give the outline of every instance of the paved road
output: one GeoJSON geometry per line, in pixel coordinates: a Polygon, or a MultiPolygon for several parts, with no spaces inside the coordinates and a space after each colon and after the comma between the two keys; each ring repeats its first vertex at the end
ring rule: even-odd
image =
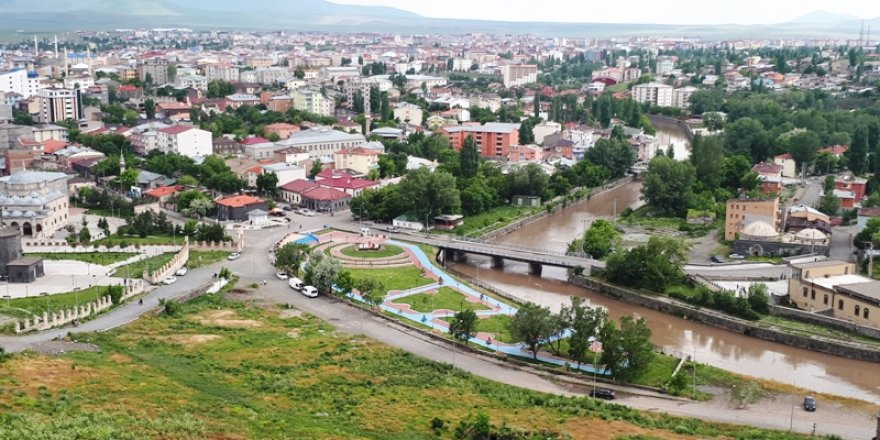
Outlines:
{"type": "MultiPolygon", "coordinates": [[[[303,223],[303,229],[310,229],[329,222],[327,217],[298,218],[292,227],[248,232],[242,258],[233,262],[222,262],[210,267],[194,270],[172,286],[161,286],[146,296],[144,306],[129,303],[76,328],[65,328],[18,337],[0,336],[0,344],[10,351],[19,351],[66,334],[108,330],[132,321],[149,310],[158,307],[159,299],[179,296],[192,289],[209,283],[212,275],[219,267],[226,266],[240,275],[242,285],[265,280],[269,283],[255,292],[255,297],[279,303],[289,303],[334,325],[339,331],[350,334],[362,334],[389,345],[437,362],[453,363],[457,368],[494,381],[538,391],[569,396],[584,396],[589,390],[589,381],[579,382],[564,380],[527,368],[519,369],[503,362],[480,355],[453,350],[450,346],[354,308],[336,299],[324,297],[309,299],[292,291],[284,282],[274,278],[274,270],[268,263],[266,251],[277,240],[303,223]]],[[[768,428],[787,429],[790,406],[765,402],[745,410],[731,409],[724,401],[704,402],[689,402],[648,395],[624,395],[617,402],[639,409],[666,412],[671,414],[732,423],[745,423],[768,428]]],[[[819,412],[807,415],[798,411],[798,421],[794,429],[808,433],[814,420],[819,423],[819,433],[834,433],[847,438],[870,438],[873,420],[870,414],[828,404],[819,412]]]]}

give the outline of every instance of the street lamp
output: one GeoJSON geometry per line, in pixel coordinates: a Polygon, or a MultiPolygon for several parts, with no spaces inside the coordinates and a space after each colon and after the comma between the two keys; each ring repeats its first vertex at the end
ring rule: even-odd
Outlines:
{"type": "MultiPolygon", "coordinates": [[[[790,409],[790,424],[789,431],[790,433],[793,429],[793,425],[794,403],[794,392],[792,392],[790,403],[791,408],[790,409]]],[[[796,376],[797,372],[796,368],[793,372],[792,381],[793,379],[793,385],[796,389],[796,376]]]]}

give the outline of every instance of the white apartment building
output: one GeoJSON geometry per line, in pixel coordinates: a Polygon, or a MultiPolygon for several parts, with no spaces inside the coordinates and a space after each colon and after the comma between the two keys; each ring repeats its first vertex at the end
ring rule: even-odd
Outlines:
{"type": "Polygon", "coordinates": [[[209,79],[205,76],[197,75],[183,75],[175,77],[175,86],[182,88],[191,88],[197,90],[203,91],[207,91],[209,79]]]}
{"type": "Polygon", "coordinates": [[[280,82],[289,77],[291,73],[286,67],[269,67],[267,68],[256,69],[255,74],[256,82],[265,85],[272,85],[278,82],[280,82]]]}
{"type": "Polygon", "coordinates": [[[212,133],[192,126],[180,125],[176,125],[170,127],[158,130],[157,142],[157,146],[159,150],[166,154],[178,154],[190,157],[211,155],[213,151],[212,133]]]}
{"type": "Polygon", "coordinates": [[[657,61],[655,71],[658,76],[667,76],[671,75],[675,67],[675,63],[672,59],[667,58],[661,59],[657,61]]]}
{"type": "Polygon", "coordinates": [[[204,76],[209,80],[207,81],[220,80],[230,82],[239,82],[239,68],[227,63],[217,63],[215,64],[208,64],[204,66],[204,76]]]}
{"type": "Polygon", "coordinates": [[[6,71],[0,71],[0,94],[11,92],[19,94],[26,99],[36,95],[42,87],[39,76],[35,74],[31,73],[24,69],[15,69],[6,71]]]}
{"type": "Polygon", "coordinates": [[[536,65],[507,65],[498,67],[502,77],[503,83],[506,88],[523,86],[528,84],[537,83],[537,78],[538,70],[536,65]]]}
{"type": "Polygon", "coordinates": [[[634,86],[632,89],[632,98],[639,103],[649,103],[655,106],[668,107],[673,105],[673,87],[660,83],[653,82],[634,86]]]}
{"type": "Polygon", "coordinates": [[[405,102],[401,102],[396,105],[393,111],[394,118],[402,122],[407,122],[414,125],[421,126],[423,121],[423,111],[421,107],[405,102]]]}
{"type": "Polygon", "coordinates": [[[290,96],[294,99],[294,108],[300,111],[304,111],[325,116],[332,116],[335,112],[335,104],[334,100],[327,98],[319,91],[307,89],[301,89],[291,92],[290,96]]]}
{"type": "Polygon", "coordinates": [[[683,109],[689,107],[691,96],[698,90],[694,87],[688,86],[673,90],[673,101],[672,106],[683,109]]]}
{"type": "Polygon", "coordinates": [[[40,110],[35,120],[42,123],[54,123],[67,120],[79,120],[83,118],[83,109],[80,89],[74,89],[49,88],[38,91],[39,105],[40,110]]]}
{"type": "Polygon", "coordinates": [[[308,130],[301,131],[292,135],[288,139],[275,143],[281,149],[295,147],[308,153],[310,159],[316,159],[322,156],[332,155],[341,150],[356,148],[362,146],[366,140],[364,136],[360,134],[351,134],[325,127],[321,127],[308,130]]]}

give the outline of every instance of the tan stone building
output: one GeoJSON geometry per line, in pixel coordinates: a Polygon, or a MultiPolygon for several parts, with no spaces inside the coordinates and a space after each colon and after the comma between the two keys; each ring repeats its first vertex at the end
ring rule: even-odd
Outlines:
{"type": "Polygon", "coordinates": [[[832,317],[853,322],[857,324],[880,328],[880,281],[859,275],[855,264],[841,261],[823,261],[803,264],[792,264],[792,276],[789,283],[789,294],[791,302],[804,310],[815,312],[821,312],[832,317]]]}
{"type": "Polygon", "coordinates": [[[751,223],[759,221],[767,223],[775,228],[779,227],[780,214],[779,211],[779,198],[755,199],[738,198],[728,200],[726,206],[725,236],[725,240],[732,241],[736,239],[738,233],[751,223]]]}

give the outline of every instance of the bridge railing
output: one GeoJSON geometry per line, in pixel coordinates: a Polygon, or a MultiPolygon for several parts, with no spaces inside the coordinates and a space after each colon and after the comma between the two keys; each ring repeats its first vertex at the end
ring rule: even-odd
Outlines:
{"type": "Polygon", "coordinates": [[[502,250],[506,249],[507,250],[528,252],[538,254],[561,256],[573,256],[566,253],[537,248],[516,245],[502,244],[486,240],[464,237],[456,237],[453,241],[470,243],[487,245],[502,250]]]}

